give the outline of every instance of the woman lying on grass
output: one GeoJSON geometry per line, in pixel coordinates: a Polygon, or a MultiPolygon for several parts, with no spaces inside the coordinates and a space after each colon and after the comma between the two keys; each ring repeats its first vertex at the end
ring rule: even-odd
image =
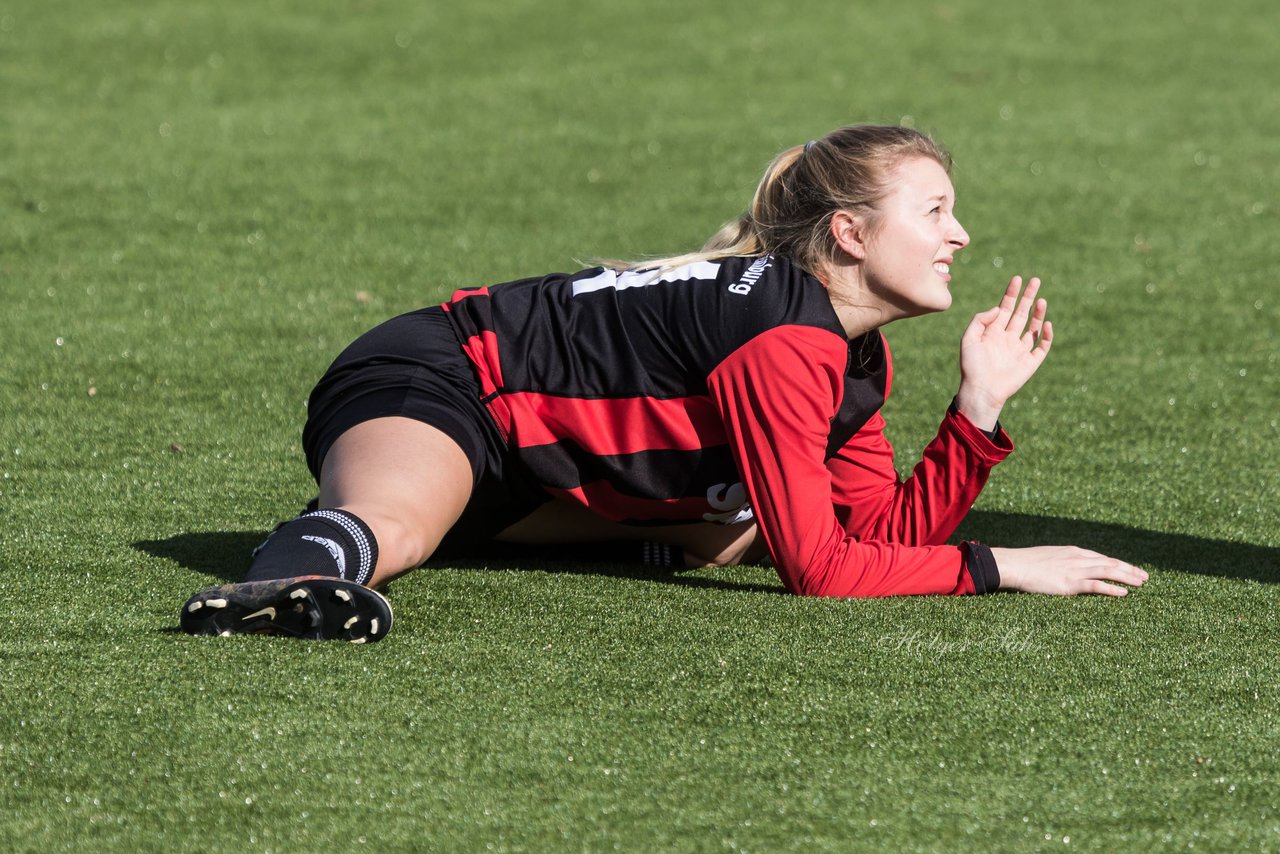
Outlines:
{"type": "Polygon", "coordinates": [[[637,265],[602,267],[456,292],[448,302],[392,319],[361,337],[338,357],[311,396],[303,446],[320,489],[317,508],[281,525],[255,553],[244,582],[201,591],[183,606],[182,626],[193,634],[267,633],[361,642],[379,640],[392,624],[389,605],[374,589],[436,555],[465,553],[493,542],[536,544],[609,543],[606,559],[694,566],[759,562],[770,556],[786,589],[794,594],[855,597],[1019,591],[1121,595],[1147,578],[1144,570],[1074,546],[996,549],[973,542],[945,544],[1012,443],[998,422],[1002,407],[1043,363],[1054,337],[1036,279],[1012,278],[999,304],[975,316],[961,339],[959,391],[910,479],[898,480],[880,412],[891,385],[892,364],[881,326],[950,307],[950,265],[970,239],[955,217],[948,156],[927,137],[902,127],[853,126],[783,152],[768,167],[747,213],[721,230],[697,253],[637,265]]]}

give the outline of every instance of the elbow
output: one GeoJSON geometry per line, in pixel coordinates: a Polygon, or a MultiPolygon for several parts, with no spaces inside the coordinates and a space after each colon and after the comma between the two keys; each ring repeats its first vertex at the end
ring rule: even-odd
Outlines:
{"type": "Polygon", "coordinates": [[[819,566],[794,566],[778,568],[788,592],[794,595],[805,597],[832,598],[864,598],[871,594],[860,590],[859,585],[851,582],[839,574],[825,571],[819,566]]]}
{"type": "Polygon", "coordinates": [[[875,598],[876,594],[861,591],[855,588],[843,588],[830,585],[810,585],[788,590],[794,595],[815,598],[875,598]]]}

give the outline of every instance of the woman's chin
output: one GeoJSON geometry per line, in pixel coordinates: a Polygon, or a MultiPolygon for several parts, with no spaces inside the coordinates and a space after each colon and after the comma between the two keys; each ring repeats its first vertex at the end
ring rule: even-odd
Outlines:
{"type": "Polygon", "coordinates": [[[945,290],[940,293],[935,295],[931,295],[930,299],[921,303],[920,308],[920,314],[925,314],[942,312],[948,310],[952,304],[952,296],[949,290],[945,290]]]}

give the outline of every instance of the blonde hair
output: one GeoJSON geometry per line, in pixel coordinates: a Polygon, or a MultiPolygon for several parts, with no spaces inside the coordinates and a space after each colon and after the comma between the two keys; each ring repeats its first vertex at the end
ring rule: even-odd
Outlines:
{"type": "Polygon", "coordinates": [[[782,255],[811,273],[819,276],[840,252],[830,229],[832,215],[841,210],[861,215],[874,232],[878,219],[877,205],[890,189],[890,172],[902,162],[915,157],[931,158],[949,172],[952,160],[946,151],[929,137],[913,129],[898,126],[857,125],[840,128],[813,142],[788,148],[775,157],[760,180],[749,209],[737,219],[725,224],[696,252],[638,262],[610,262],[606,266],[631,270],[666,269],[734,256],[782,255]]]}

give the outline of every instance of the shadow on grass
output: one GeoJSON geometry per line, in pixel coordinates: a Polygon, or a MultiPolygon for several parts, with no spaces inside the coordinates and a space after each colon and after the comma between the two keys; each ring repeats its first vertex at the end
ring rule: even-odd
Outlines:
{"type": "MultiPolygon", "coordinates": [[[[557,547],[514,545],[495,543],[485,549],[485,554],[444,557],[426,562],[424,568],[476,571],[497,570],[537,571],[578,575],[594,575],[656,582],[687,587],[779,594],[785,592],[780,585],[751,584],[690,574],[691,570],[647,566],[640,563],[628,563],[600,554],[612,550],[609,546],[557,547]]],[[[266,532],[190,532],[163,539],[134,542],[133,547],[152,556],[171,560],[192,571],[214,576],[225,582],[239,582],[247,568],[252,550],[265,539],[266,532]]],[[[640,545],[635,543],[631,546],[638,552],[640,545]]]]}
{"type": "MultiPolygon", "coordinates": [[[[1272,583],[1280,582],[1280,548],[1211,539],[1192,535],[1149,531],[1116,524],[1013,513],[975,510],[963,522],[957,536],[1004,547],[1044,545],[1078,545],[1133,563],[1172,571],[1272,583]]],[[[495,544],[483,554],[430,560],[424,567],[472,571],[517,570],[605,576],[693,587],[758,593],[783,594],[778,584],[755,584],[719,579],[685,571],[626,563],[608,557],[613,547],[553,547],[495,544]]],[[[133,547],[153,556],[169,559],[194,572],[209,574],[228,582],[239,581],[248,565],[251,551],[265,538],[265,532],[190,532],[165,539],[136,542],[133,547]]]]}
{"type": "Polygon", "coordinates": [[[251,552],[265,539],[266,532],[193,532],[176,535],[165,539],[139,541],[132,544],[134,548],[152,556],[171,560],[189,570],[214,576],[225,582],[237,582],[241,580],[249,564],[251,552]]]}
{"type": "Polygon", "coordinates": [[[1273,583],[1280,582],[1280,548],[1212,539],[1193,535],[1149,531],[1116,524],[1003,512],[976,510],[970,513],[957,533],[961,538],[978,540],[999,547],[1022,547],[1040,545],[1073,545],[1093,550],[1135,564],[1179,572],[1273,583]]]}

